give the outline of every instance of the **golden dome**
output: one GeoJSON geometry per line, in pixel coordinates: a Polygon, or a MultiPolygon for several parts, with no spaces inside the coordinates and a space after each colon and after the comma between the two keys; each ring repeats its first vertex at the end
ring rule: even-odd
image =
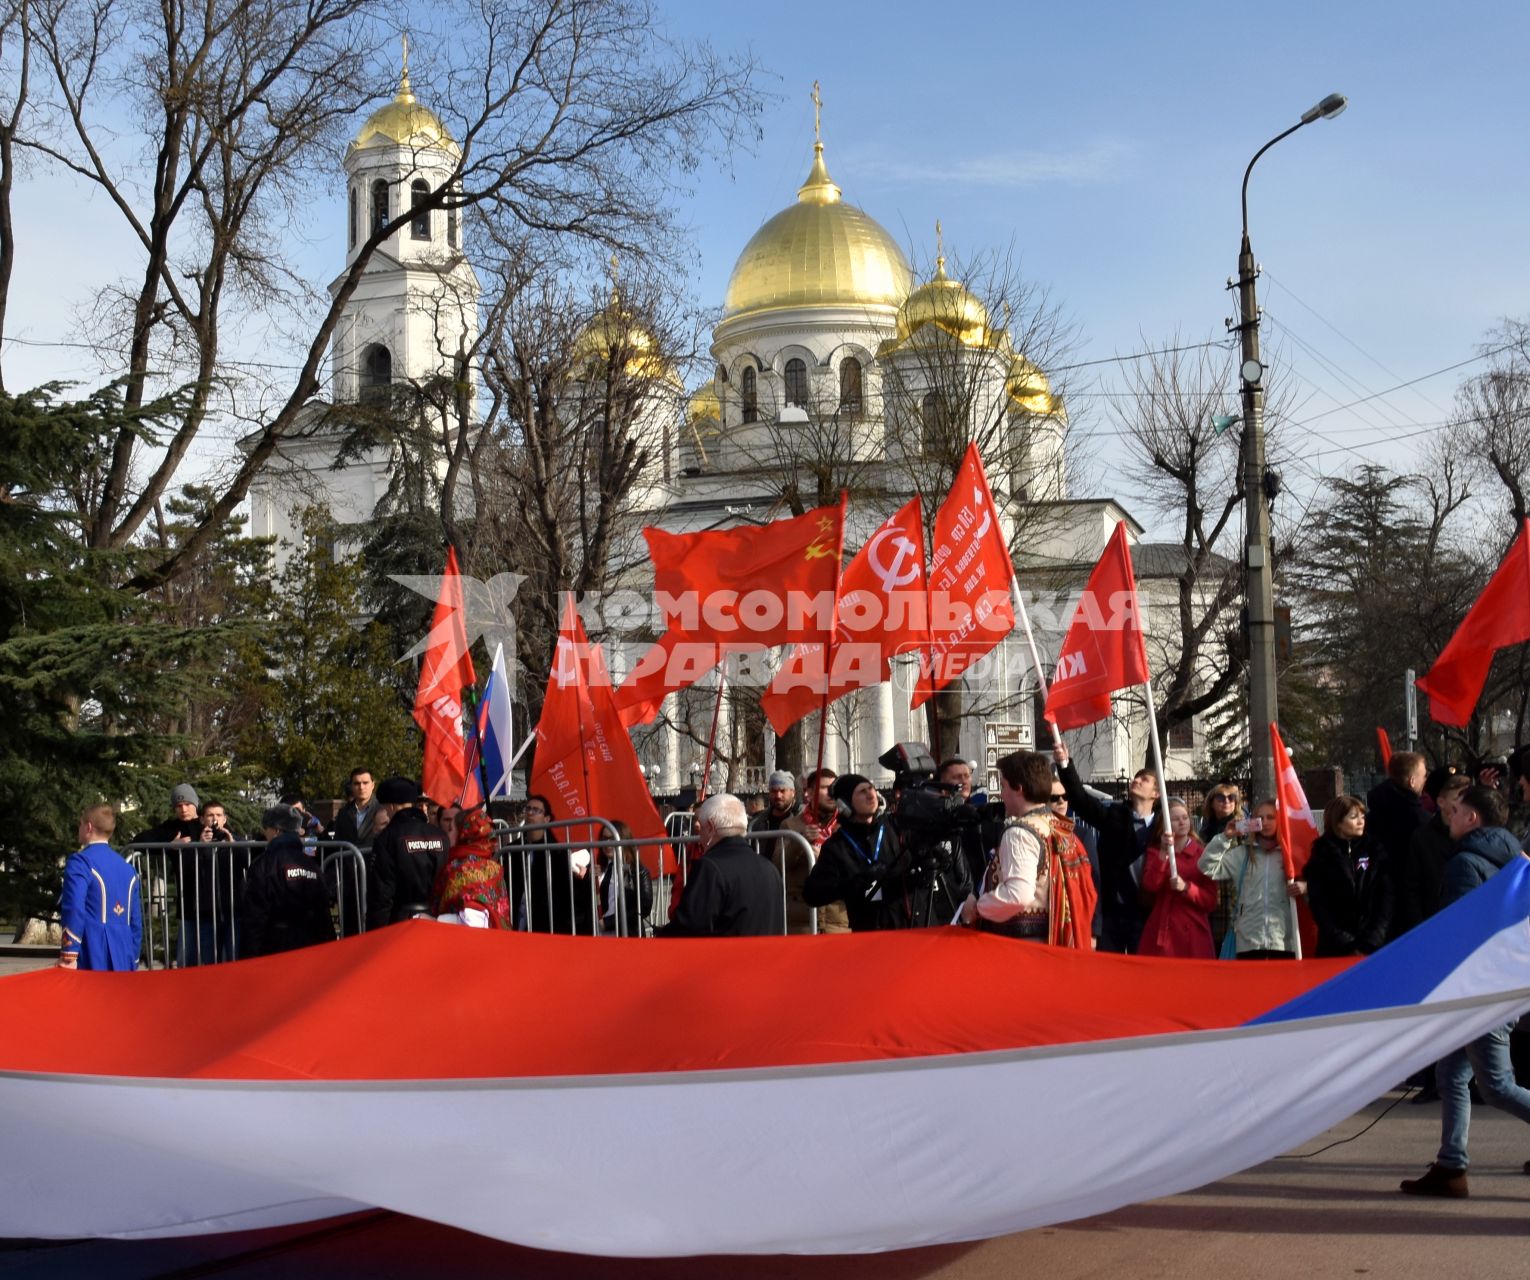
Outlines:
{"type": "Polygon", "coordinates": [[[737,261],[726,291],[723,325],[744,315],[790,308],[831,306],[892,309],[905,297],[912,283],[910,268],[896,241],[876,222],[859,209],[842,201],[840,188],[831,180],[824,162],[822,142],[816,142],[810,176],[799,190],[797,202],[768,220],[749,241],[737,261]]]}
{"type": "Polygon", "coordinates": [[[571,353],[571,364],[581,373],[591,365],[605,366],[615,350],[626,353],[624,371],[630,377],[675,380],[652,335],[623,308],[614,289],[612,299],[575,338],[571,353]]]}
{"type": "Polygon", "coordinates": [[[1024,411],[1037,415],[1051,415],[1057,411],[1057,403],[1051,392],[1050,384],[1045,374],[1024,355],[1018,353],[1012,362],[1006,381],[1006,391],[1010,399],[1024,411]]]}
{"type": "Polygon", "coordinates": [[[689,400],[687,408],[687,421],[694,426],[709,422],[718,424],[721,420],[722,406],[713,384],[709,382],[693,393],[689,400]]]}
{"type": "Polygon", "coordinates": [[[908,296],[899,311],[897,322],[899,339],[905,340],[925,325],[934,324],[966,345],[986,345],[989,339],[989,317],[985,307],[964,285],[947,277],[944,267],[945,260],[942,254],[937,259],[936,272],[931,280],[908,296]]]}
{"type": "Polygon", "coordinates": [[[458,154],[458,146],[437,115],[431,110],[417,101],[411,90],[407,70],[402,73],[399,91],[392,101],[372,113],[358,132],[352,144],[353,148],[399,145],[414,148],[436,148],[458,154]]]}

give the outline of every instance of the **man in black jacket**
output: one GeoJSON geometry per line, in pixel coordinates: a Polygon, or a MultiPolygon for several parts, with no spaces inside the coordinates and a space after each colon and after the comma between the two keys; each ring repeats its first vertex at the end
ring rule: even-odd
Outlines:
{"type": "Polygon", "coordinates": [[[1424,756],[1413,752],[1397,752],[1392,755],[1387,766],[1388,777],[1371,790],[1366,797],[1368,830],[1373,841],[1379,844],[1388,858],[1399,859],[1404,858],[1414,833],[1427,823],[1429,816],[1423,805],[1421,797],[1428,770],[1424,756]]]}
{"type": "MultiPolygon", "coordinates": [[[[177,932],[177,966],[189,967],[233,959],[232,924],[219,916],[220,905],[227,916],[233,864],[226,852],[220,860],[215,850],[199,848],[183,850],[161,850],[151,855],[151,865],[162,865],[164,877],[173,886],[181,917],[177,932]]],[[[192,784],[182,783],[172,788],[170,799],[171,817],[135,837],[132,845],[203,844],[204,833],[211,835],[208,843],[229,837],[208,832],[199,813],[200,800],[192,784]]]]}
{"type": "Polygon", "coordinates": [[[785,934],[784,888],[781,876],[771,861],[760,856],[744,837],[748,817],[739,798],[721,793],[706,799],[696,813],[695,838],[705,853],[692,864],[682,898],[669,923],[656,930],[656,936],[681,937],[765,936],[785,934]]]}
{"type": "Polygon", "coordinates": [[[1394,883],[1393,910],[1387,941],[1395,939],[1433,915],[1438,909],[1446,863],[1455,848],[1448,825],[1460,796],[1472,784],[1469,776],[1458,773],[1442,777],[1435,792],[1437,812],[1413,833],[1403,857],[1388,864],[1394,883]]]}
{"type": "Polygon", "coordinates": [[[376,795],[372,772],[364,767],[357,767],[351,771],[348,782],[349,800],[336,816],[329,833],[332,839],[348,842],[364,850],[372,845],[374,836],[373,827],[379,808],[379,799],[376,795]]]}
{"type": "Polygon", "coordinates": [[[1097,832],[1101,928],[1099,950],[1122,953],[1135,953],[1145,919],[1133,866],[1146,850],[1148,831],[1159,794],[1158,775],[1147,769],[1139,770],[1129,783],[1127,800],[1107,804],[1094,796],[1082,783],[1065,745],[1060,742],[1053,749],[1054,760],[1071,809],[1097,832]]]}
{"type": "Polygon", "coordinates": [[[418,785],[410,779],[396,777],[383,780],[378,789],[379,801],[391,818],[373,845],[371,874],[368,883],[367,928],[375,929],[427,913],[434,882],[448,855],[449,842],[444,832],[429,822],[420,803],[422,797],[418,785]]]}
{"type": "MultiPolygon", "coordinates": [[[[836,902],[844,902],[852,932],[860,932],[915,927],[925,925],[930,887],[912,882],[908,874],[909,866],[892,823],[878,814],[879,796],[873,784],[861,774],[844,774],[836,779],[831,792],[839,807],[839,825],[820,849],[817,861],[803,886],[804,901],[817,908],[836,902]]],[[[948,924],[949,915],[943,920],[930,919],[930,923],[948,924]]]]}
{"type": "Polygon", "coordinates": [[[290,806],[278,805],[263,812],[262,825],[267,844],[252,864],[244,880],[239,944],[241,958],[271,955],[335,939],[328,894],[321,878],[317,857],[307,849],[301,836],[302,815],[290,806]]]}

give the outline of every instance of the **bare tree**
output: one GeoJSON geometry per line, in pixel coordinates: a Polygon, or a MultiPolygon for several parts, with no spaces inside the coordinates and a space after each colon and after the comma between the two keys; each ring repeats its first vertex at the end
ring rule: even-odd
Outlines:
{"type": "MultiPolygon", "coordinates": [[[[135,437],[120,438],[85,520],[91,545],[124,546],[171,481],[230,373],[219,357],[231,307],[257,312],[302,285],[282,254],[280,230],[339,152],[339,144],[364,103],[383,90],[374,57],[385,0],[243,0],[215,11],[174,0],[47,0],[39,52],[52,71],[54,106],[71,133],[68,145],[31,137],[26,144],[105,191],[143,247],[142,273],[120,291],[127,310],[121,341],[130,403],[139,402],[156,370],[184,366],[195,394],[189,412],[140,480],[134,476],[135,437]],[[119,166],[104,122],[123,107],[130,107],[151,163],[142,171],[119,166]]],[[[338,322],[376,249],[422,211],[469,210],[485,225],[636,248],[659,242],[670,217],[655,188],[712,152],[735,146],[756,104],[752,63],[667,39],[648,0],[465,0],[438,7],[443,62],[425,73],[434,78],[460,148],[455,169],[424,201],[373,227],[301,340],[297,375],[199,526],[175,550],[133,579],[141,590],[165,581],[205,548],[321,388],[320,368],[338,322]]]]}
{"type": "MultiPolygon", "coordinates": [[[[899,336],[883,350],[882,406],[889,487],[921,495],[928,535],[970,443],[979,447],[997,503],[1008,514],[1012,558],[1024,563],[1028,549],[1042,545],[1057,528],[1066,487],[1064,447],[1069,427],[1066,375],[1062,373],[1078,333],[1044,285],[1025,275],[1011,250],[979,253],[948,268],[944,252],[939,253],[927,283],[914,291],[901,312],[899,336]]],[[[1014,695],[1004,688],[983,691],[956,681],[926,703],[933,742],[954,748],[963,717],[992,714],[1014,695]]]]}
{"type": "MultiPolygon", "coordinates": [[[[15,239],[12,215],[12,197],[17,170],[16,143],[30,95],[34,40],[31,25],[31,0],[6,0],[0,11],[0,84],[13,86],[0,113],[0,348],[3,344],[10,283],[15,259],[15,239]]],[[[4,390],[3,373],[0,373],[0,393],[4,390]]]]}
{"type": "Polygon", "coordinates": [[[1453,421],[1470,454],[1478,460],[1484,476],[1502,485],[1508,497],[1510,514],[1515,530],[1530,513],[1530,321],[1506,321],[1491,337],[1483,350],[1495,352],[1492,366],[1460,387],[1453,421]]]}
{"type": "MultiPolygon", "coordinates": [[[[1162,343],[1127,366],[1125,396],[1113,402],[1113,415],[1131,455],[1125,471],[1137,483],[1151,510],[1178,528],[1173,552],[1154,573],[1169,584],[1171,627],[1150,628],[1149,639],[1159,725],[1162,733],[1216,706],[1237,688],[1247,660],[1241,644],[1228,642],[1237,635],[1242,579],[1235,547],[1236,517],[1245,499],[1238,433],[1226,429],[1225,418],[1234,415],[1232,353],[1218,349],[1174,350],[1187,345],[1177,340],[1162,343]]],[[[1278,419],[1278,404],[1266,410],[1270,420],[1278,419]]]]}

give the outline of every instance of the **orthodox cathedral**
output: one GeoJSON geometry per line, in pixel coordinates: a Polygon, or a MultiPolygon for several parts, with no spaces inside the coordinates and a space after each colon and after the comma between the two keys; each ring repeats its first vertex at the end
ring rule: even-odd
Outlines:
{"type": "MultiPolygon", "coordinates": [[[[933,440],[967,437],[969,423],[984,423],[983,447],[998,517],[1012,537],[1023,592],[1042,604],[1033,614],[1043,662],[1055,657],[1076,593],[1120,519],[1136,544],[1144,530],[1117,501],[1069,497],[1065,407],[1042,370],[1013,345],[1007,316],[996,321],[980,298],[947,274],[939,251],[931,279],[917,282],[903,249],[874,218],[842,197],[818,137],[796,198],[762,224],[737,257],[711,343],[713,377],[690,395],[667,373],[647,412],[654,466],[639,494],[638,521],[682,532],[778,518],[790,460],[833,450],[836,476],[853,470],[855,482],[845,540],[847,560],[879,523],[917,492],[926,493],[926,519],[946,494],[922,480],[933,440]]],[[[395,382],[426,384],[458,372],[477,337],[479,286],[454,213],[423,210],[374,253],[340,320],[330,355],[334,403],[363,403],[395,382]]],[[[406,66],[396,98],[369,116],[344,154],[348,265],[368,233],[448,180],[461,153],[440,119],[411,93],[406,66]]],[[[367,520],[389,485],[387,459],[372,455],[335,469],[337,435],[318,426],[284,443],[275,462],[251,489],[252,533],[277,538],[281,559],[302,539],[295,513],[317,500],[342,524],[367,520]]],[[[1047,746],[1030,658],[1018,629],[965,686],[960,741],[941,748],[977,762],[973,786],[997,789],[994,759],[1017,746],[1047,746]]],[[[849,695],[831,707],[825,763],[888,781],[873,761],[896,741],[928,740],[924,711],[911,711],[912,661],[893,681],[849,695]]],[[[697,782],[714,704],[713,690],[699,686],[670,696],[657,726],[634,731],[635,741],[656,793],[670,793],[697,782]]],[[[754,708],[724,699],[713,788],[758,791],[777,760],[774,738],[754,708]]],[[[1120,698],[1115,715],[1070,742],[1085,777],[1110,780],[1133,771],[1144,756],[1145,714],[1120,698]]],[[[1156,600],[1169,621],[1174,583],[1154,587],[1155,570],[1176,548],[1139,545],[1135,552],[1150,639],[1156,600]]],[[[1186,728],[1164,745],[1170,777],[1199,773],[1201,735],[1186,728]]],[[[599,317],[580,341],[593,348],[607,341],[599,317]]],[[[613,673],[620,677],[624,656],[612,654],[613,673]]]]}

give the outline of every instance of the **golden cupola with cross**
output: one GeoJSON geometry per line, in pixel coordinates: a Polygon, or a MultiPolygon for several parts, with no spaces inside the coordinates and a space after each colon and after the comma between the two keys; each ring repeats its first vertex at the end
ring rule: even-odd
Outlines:
{"type": "MultiPolygon", "coordinates": [[[[768,220],[747,243],[736,261],[724,298],[724,317],[715,335],[720,342],[744,321],[802,309],[845,308],[862,311],[881,319],[892,319],[913,283],[906,257],[892,236],[863,210],[845,201],[827,166],[821,134],[816,123],[812,165],[794,203],[768,220]]],[[[821,103],[814,88],[815,118],[821,103]]]]}

